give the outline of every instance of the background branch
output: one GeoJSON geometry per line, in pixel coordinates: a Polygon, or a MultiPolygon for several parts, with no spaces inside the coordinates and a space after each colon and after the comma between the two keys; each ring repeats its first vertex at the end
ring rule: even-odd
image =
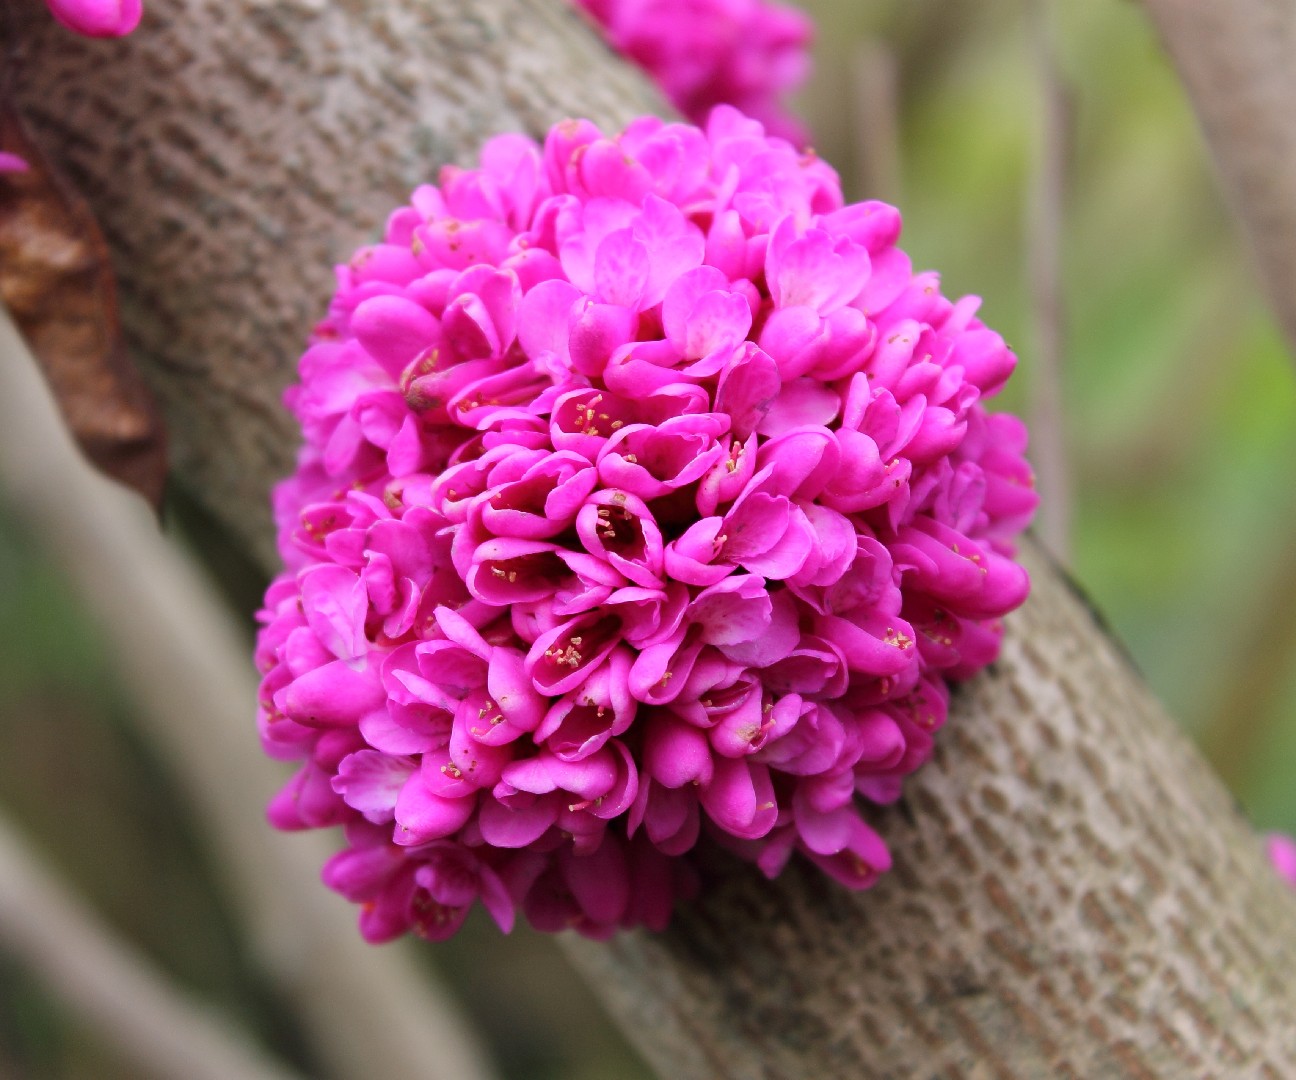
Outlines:
{"type": "Polygon", "coordinates": [[[65,1003],[138,1068],[163,1080],[292,1080],[293,1073],[271,1061],[169,983],[168,979],[113,933],[40,863],[16,829],[0,816],[0,946],[23,961],[65,1003]]]}
{"type": "Polygon", "coordinates": [[[322,888],[318,869],[336,844],[321,833],[284,837],[265,824],[264,807],[286,772],[261,754],[253,727],[257,686],[244,642],[204,581],[162,537],[144,501],[90,469],[71,442],[31,358],[4,311],[0,308],[0,477],[15,508],[28,520],[104,626],[119,669],[138,703],[137,720],[198,810],[255,948],[272,979],[298,1007],[315,1042],[342,1077],[369,1080],[375,1076],[444,1080],[488,1080],[492,1073],[461,1014],[415,966],[405,949],[373,949],[358,937],[353,907],[322,888]]]}
{"type": "Polygon", "coordinates": [[[1031,457],[1041,500],[1035,528],[1042,542],[1061,563],[1069,563],[1073,496],[1066,439],[1064,398],[1065,302],[1062,274],[1062,250],[1071,124],[1070,100],[1058,66],[1050,0],[1030,0],[1028,14],[1031,52],[1035,71],[1039,114],[1028,204],[1026,269],[1029,276],[1034,347],[1030,372],[1031,457]]]}
{"type": "Polygon", "coordinates": [[[1144,0],[1186,87],[1215,160],[1225,194],[1249,236],[1270,301],[1290,347],[1296,351],[1296,108],[1296,5],[1284,0],[1144,0]]]}
{"type": "Polygon", "coordinates": [[[859,41],[849,57],[850,104],[853,133],[851,143],[859,187],[866,197],[901,205],[902,175],[900,137],[900,75],[898,58],[893,47],[880,36],[859,41]]]}

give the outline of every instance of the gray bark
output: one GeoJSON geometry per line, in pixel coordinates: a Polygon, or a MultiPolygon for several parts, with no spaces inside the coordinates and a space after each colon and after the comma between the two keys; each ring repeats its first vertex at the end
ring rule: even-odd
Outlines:
{"type": "MultiPolygon", "coordinates": [[[[609,945],[572,941],[569,949],[662,1075],[673,1077],[1144,1077],[1296,1075],[1296,909],[1225,793],[1056,571],[1033,556],[1036,594],[1010,625],[1003,660],[960,694],[934,763],[917,775],[902,806],[876,816],[895,848],[898,866],[873,892],[855,896],[798,867],[772,885],[717,856],[706,864],[712,888],[663,935],[625,934],[609,945]]],[[[375,5],[156,0],[138,37],[108,46],[74,43],[55,29],[34,32],[22,100],[57,155],[90,195],[119,258],[127,329],[171,417],[180,477],[263,556],[271,548],[265,489],[288,468],[295,435],[275,400],[329,291],[328,267],[373,233],[384,213],[439,162],[468,159],[484,136],[507,128],[539,131],[561,116],[580,113],[610,126],[657,104],[642,82],[610,58],[559,0],[389,0],[375,5]]]]}
{"type": "Polygon", "coordinates": [[[79,39],[51,21],[40,4],[29,5],[17,96],[38,137],[89,198],[114,252],[127,337],[171,421],[174,473],[266,561],[273,557],[266,492],[293,464],[294,424],[278,403],[312,324],[320,318],[333,286],[332,268],[377,236],[387,215],[448,162],[470,163],[485,137],[508,130],[542,134],[556,119],[582,114],[612,126],[664,106],[644,81],[611,57],[567,0],[400,0],[390,3],[336,3],[329,0],[155,0],[136,34],[113,42],[79,39]]]}

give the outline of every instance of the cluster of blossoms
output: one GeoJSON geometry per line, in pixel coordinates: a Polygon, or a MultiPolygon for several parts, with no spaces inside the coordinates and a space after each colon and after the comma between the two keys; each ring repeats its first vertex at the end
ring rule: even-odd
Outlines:
{"type": "Polygon", "coordinates": [[[390,218],[384,238],[339,269],[339,289],[286,397],[306,436],[297,473],[275,493],[285,571],[268,589],[257,655],[263,676],[259,727],[268,753],[305,762],[270,808],[283,829],[344,825],[349,846],[325,867],[326,883],[362,906],[361,931],[375,941],[412,929],[433,939],[453,934],[476,899],[507,929],[520,909],[536,927],[605,935],[621,924],[661,927],[696,880],[686,856],[704,832],[774,876],[797,850],[851,889],[868,887],[891,862],[886,846],[861,818],[859,801],[888,802],[929,754],[948,707],[947,679],[967,678],[997,655],[1002,615],[1025,599],[1028,577],[1008,556],[1036,504],[1020,421],[982,408],[1016,364],[1002,339],[975,319],[976,298],[950,302],[896,245],[901,217],[881,202],[845,206],[833,170],[731,109],[715,109],[705,130],[645,117],[614,138],[582,120],[559,123],[541,148],[519,135],[490,140],[476,169],[447,168],[390,218]]]}
{"type": "Polygon", "coordinates": [[[1296,888],[1296,839],[1289,836],[1278,834],[1271,834],[1268,839],[1267,847],[1271,861],[1282,877],[1296,888]]]}
{"type": "Polygon", "coordinates": [[[808,138],[802,126],[781,104],[780,97],[800,85],[810,69],[809,47],[813,37],[813,23],[802,11],[766,0],[576,0],[597,21],[611,45],[646,71],[687,119],[701,124],[716,105],[727,104],[762,122],[767,132],[805,147],[808,138]]]}

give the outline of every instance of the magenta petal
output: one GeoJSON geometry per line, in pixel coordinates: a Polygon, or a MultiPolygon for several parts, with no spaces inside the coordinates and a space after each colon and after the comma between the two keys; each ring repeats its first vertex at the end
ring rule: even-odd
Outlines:
{"type": "MultiPolygon", "coordinates": [[[[859,814],[849,803],[827,810],[819,810],[801,793],[804,785],[800,785],[793,799],[794,820],[800,840],[810,851],[822,855],[834,855],[844,850],[850,842],[854,832],[854,824],[859,814]]],[[[853,784],[849,787],[853,792],[853,784]]]]}
{"type": "Polygon", "coordinates": [[[512,725],[524,731],[533,731],[543,718],[547,704],[546,699],[535,692],[524,666],[525,661],[522,655],[511,649],[495,648],[488,665],[487,688],[496,706],[512,725]]]}
{"type": "Polygon", "coordinates": [[[636,800],[641,783],[639,773],[630,750],[617,738],[608,743],[614,756],[616,771],[613,782],[606,792],[596,798],[589,809],[591,814],[600,819],[610,821],[626,813],[636,800]]]}
{"type": "Polygon", "coordinates": [[[420,776],[416,774],[406,781],[394,806],[395,826],[392,839],[400,846],[414,846],[435,839],[452,835],[465,825],[477,805],[475,797],[447,798],[432,794],[420,776]]]}
{"type": "Polygon", "coordinates": [[[636,240],[630,229],[609,234],[599,245],[595,257],[595,285],[599,299],[606,303],[637,310],[646,286],[651,267],[648,251],[643,244],[636,240]]]}
{"type": "Polygon", "coordinates": [[[398,296],[378,296],[360,303],[351,317],[352,330],[365,349],[393,378],[397,378],[410,364],[433,351],[443,342],[440,322],[422,306],[398,296]]]}
{"type": "Polygon", "coordinates": [[[828,346],[830,337],[828,328],[819,314],[809,307],[798,305],[775,310],[762,326],[758,341],[760,348],[774,360],[781,378],[790,380],[806,374],[817,364],[828,346]]]}
{"type": "Polygon", "coordinates": [[[303,608],[308,623],[320,642],[338,659],[349,660],[363,656],[369,650],[364,627],[368,606],[363,584],[356,574],[342,566],[316,566],[304,572],[299,579],[301,587],[303,608]]]}
{"type": "Polygon", "coordinates": [[[550,773],[562,789],[590,802],[601,798],[609,792],[618,779],[618,758],[610,749],[604,749],[578,761],[568,761],[555,757],[549,763],[550,773]]]}
{"type": "Polygon", "coordinates": [[[700,481],[696,499],[697,508],[704,520],[715,515],[720,505],[732,501],[746,488],[755,470],[757,455],[757,437],[753,432],[744,442],[736,439],[728,439],[721,445],[727,452],[700,481]]]}
{"type": "Polygon", "coordinates": [[[820,226],[832,235],[843,235],[866,248],[874,256],[892,246],[899,238],[901,227],[901,215],[897,209],[883,202],[868,200],[847,207],[821,217],[820,226]]]}
{"type": "Polygon", "coordinates": [[[593,853],[581,856],[564,854],[562,861],[563,874],[568,887],[585,915],[597,923],[614,925],[620,921],[629,902],[630,884],[624,849],[616,838],[608,837],[593,853]]]}
{"type": "Polygon", "coordinates": [[[914,629],[903,620],[877,612],[862,612],[849,619],[827,615],[815,619],[815,632],[837,644],[847,658],[851,670],[879,676],[895,675],[918,661],[914,629]]]}
{"type": "Polygon", "coordinates": [[[583,303],[577,307],[578,314],[571,324],[569,346],[572,366],[575,371],[590,377],[601,375],[616,351],[634,339],[638,328],[638,315],[633,307],[607,303],[583,303]]]}
{"type": "Polygon", "coordinates": [[[861,820],[855,817],[850,827],[850,836],[846,847],[835,854],[824,855],[807,848],[806,853],[812,861],[846,887],[854,889],[865,889],[875,883],[879,875],[891,868],[891,856],[883,840],[861,820]]]}
{"type": "Polygon", "coordinates": [[[779,373],[772,358],[748,342],[740,351],[739,358],[731,362],[721,377],[716,398],[716,408],[729,414],[733,436],[744,440],[760,425],[778,396],[782,385],[779,373]]]}
{"type": "Polygon", "coordinates": [[[287,687],[278,702],[284,714],[300,723],[312,726],[356,725],[364,714],[382,705],[386,698],[382,685],[376,674],[367,666],[357,669],[340,659],[304,674],[287,687]]]}
{"type": "Polygon", "coordinates": [[[668,788],[675,788],[690,784],[706,785],[711,782],[714,770],[710,745],[704,732],[675,718],[670,713],[655,713],[646,728],[643,756],[644,771],[659,783],[668,788]]]}
{"type": "Polygon", "coordinates": [[[691,331],[691,317],[698,302],[703,296],[713,292],[725,293],[729,287],[729,279],[719,270],[712,266],[704,265],[685,273],[672,283],[664,298],[662,306],[662,323],[665,334],[682,356],[699,356],[703,353],[688,353],[687,347],[691,331]]]}
{"type": "Polygon", "coordinates": [[[763,435],[774,437],[801,428],[811,426],[825,427],[836,419],[841,409],[841,399],[837,391],[814,380],[805,377],[783,382],[779,391],[767,405],[756,429],[763,435]]]}
{"type": "Polygon", "coordinates": [[[512,744],[490,745],[474,737],[471,733],[471,728],[481,724],[484,719],[478,716],[480,709],[470,706],[456,713],[448,746],[451,759],[465,779],[479,787],[490,787],[497,782],[503,770],[513,760],[512,744]]]}
{"type": "Polygon", "coordinates": [[[793,596],[784,589],[771,594],[771,603],[768,622],[764,631],[748,641],[727,643],[721,649],[729,659],[748,665],[759,670],[784,659],[796,648],[801,636],[796,607],[793,596]]]}
{"type": "Polygon", "coordinates": [[[274,827],[283,830],[327,827],[341,823],[351,812],[333,790],[326,772],[313,762],[307,762],[272,799],[267,808],[267,818],[274,827]]]}
{"type": "Polygon", "coordinates": [[[444,742],[444,737],[437,726],[427,719],[415,725],[399,722],[392,717],[391,711],[401,707],[389,704],[387,709],[373,711],[361,718],[359,731],[369,745],[385,754],[396,756],[426,753],[444,742]]]}
{"type": "Polygon", "coordinates": [[[321,879],[330,888],[354,902],[361,902],[372,899],[401,864],[401,857],[397,850],[388,845],[358,850],[351,849],[338,852],[327,861],[321,871],[321,879]]]}
{"type": "MultiPolygon", "coordinates": [[[[720,287],[683,301],[678,293],[668,292],[663,308],[663,321],[670,340],[684,358],[699,359],[720,351],[732,349],[745,339],[751,326],[752,313],[744,296],[728,292],[728,281],[720,287]],[[681,315],[679,304],[689,303],[688,313],[681,315]]],[[[711,268],[701,267],[693,274],[700,274],[711,268]]],[[[675,284],[680,287],[685,278],[675,284]]]]}
{"type": "Polygon", "coordinates": [[[716,539],[716,544],[727,561],[745,564],[748,559],[764,559],[786,533],[793,508],[789,500],[780,495],[773,495],[758,490],[741,498],[723,522],[723,531],[716,539]]]}
{"type": "Polygon", "coordinates": [[[502,783],[506,786],[499,788],[500,797],[520,791],[532,794],[546,794],[557,790],[560,784],[549,768],[551,756],[542,754],[511,762],[501,776],[502,783]]]}
{"type": "Polygon", "coordinates": [[[540,283],[528,292],[522,302],[518,322],[518,339],[527,356],[535,361],[550,353],[564,359],[568,354],[571,312],[581,295],[576,288],[566,281],[553,280],[540,283]]]}
{"type": "Polygon", "coordinates": [[[777,817],[777,804],[767,768],[748,760],[721,757],[715,760],[713,778],[701,791],[702,806],[713,821],[731,835],[745,839],[756,839],[767,834],[773,826],[777,817]]]}
{"type": "Polygon", "coordinates": [[[538,637],[526,658],[526,668],[537,690],[548,696],[559,696],[581,685],[619,643],[621,626],[618,618],[595,612],[584,614],[560,625],[538,637]]]}
{"type": "Polygon", "coordinates": [[[369,820],[376,823],[391,820],[400,791],[416,768],[408,758],[395,758],[374,750],[361,750],[341,760],[331,785],[348,805],[359,811],[369,820]]]}
{"type": "Polygon", "coordinates": [[[1267,850],[1272,863],[1282,877],[1296,887],[1296,840],[1288,836],[1279,834],[1271,834],[1267,839],[1267,850]]]}
{"type": "Polygon", "coordinates": [[[644,815],[644,830],[651,841],[663,854],[679,856],[692,849],[696,843],[700,832],[701,816],[697,793],[691,788],[672,789],[653,784],[644,815]]]}
{"type": "Polygon", "coordinates": [[[832,586],[842,578],[854,561],[858,548],[856,528],[849,519],[837,511],[815,504],[803,504],[801,508],[813,536],[811,552],[800,569],[790,580],[794,585],[832,586]]]}
{"type": "Polygon", "coordinates": [[[51,12],[60,23],[76,32],[87,36],[100,38],[124,36],[134,30],[142,16],[142,0],[48,0],[51,12]]]}
{"type": "Polygon", "coordinates": [[[718,646],[734,645],[753,641],[769,628],[772,608],[770,597],[764,580],[756,575],[736,574],[698,594],[690,609],[689,618],[702,627],[703,640],[718,646]]]}
{"type": "Polygon", "coordinates": [[[772,235],[766,262],[766,273],[775,304],[780,307],[803,305],[824,315],[848,302],[859,294],[868,278],[871,262],[866,248],[843,236],[834,239],[824,232],[813,228],[797,239],[792,217],[785,217],[772,235]]]}
{"type": "Polygon", "coordinates": [[[511,933],[515,920],[515,906],[499,876],[488,867],[483,866],[479,871],[481,889],[480,898],[483,906],[504,933],[511,933]]]}
{"type": "Polygon", "coordinates": [[[560,799],[555,796],[550,798],[538,798],[526,805],[506,805],[496,799],[488,797],[482,800],[478,818],[482,836],[489,845],[501,848],[523,848],[537,840],[557,820],[560,799]]]}

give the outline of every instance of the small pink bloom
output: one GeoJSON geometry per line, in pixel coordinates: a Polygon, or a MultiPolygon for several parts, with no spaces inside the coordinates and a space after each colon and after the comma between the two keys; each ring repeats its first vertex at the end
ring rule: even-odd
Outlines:
{"type": "Polygon", "coordinates": [[[1296,888],[1296,840],[1288,836],[1280,834],[1271,834],[1267,841],[1267,849],[1271,861],[1281,876],[1289,882],[1292,886],[1296,888]]]}
{"type": "Polygon", "coordinates": [[[794,88],[808,74],[812,26],[807,17],[792,7],[760,0],[577,0],[600,25],[613,45],[645,69],[660,85],[667,97],[693,122],[702,122],[713,104],[729,103],[762,120],[770,132],[804,145],[806,133],[779,101],[781,94],[794,88]]]}
{"type": "Polygon", "coordinates": [[[128,34],[138,25],[142,16],[142,6],[140,0],[48,0],[50,11],[59,22],[75,32],[92,37],[116,37],[128,34]]]}

